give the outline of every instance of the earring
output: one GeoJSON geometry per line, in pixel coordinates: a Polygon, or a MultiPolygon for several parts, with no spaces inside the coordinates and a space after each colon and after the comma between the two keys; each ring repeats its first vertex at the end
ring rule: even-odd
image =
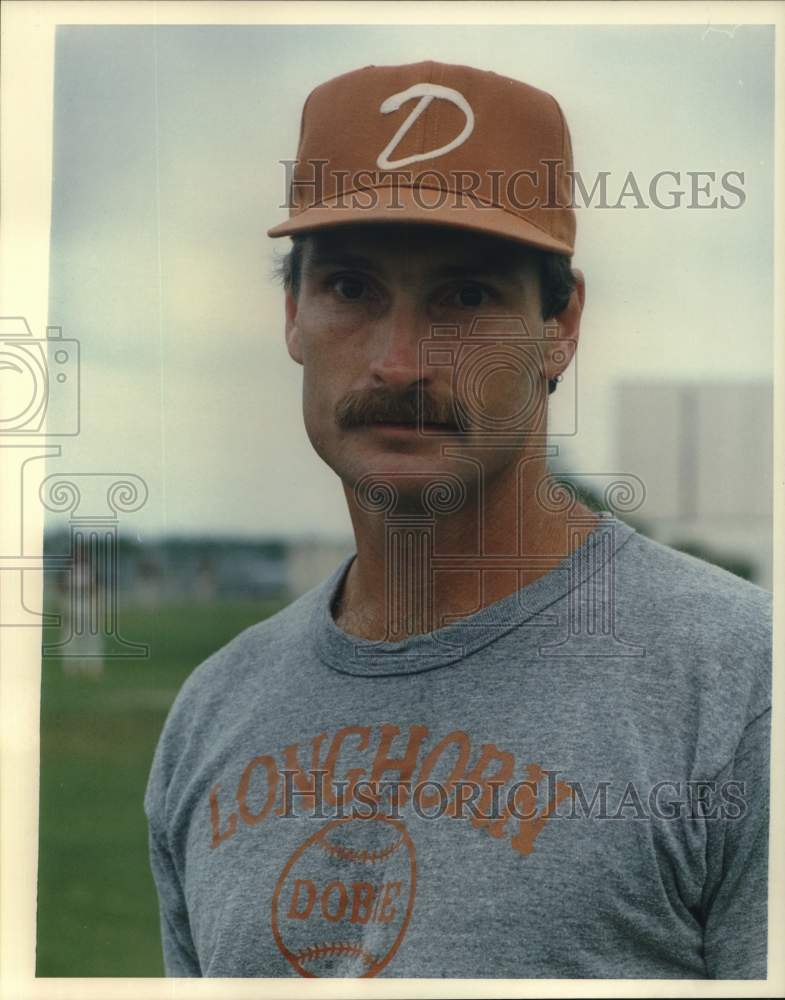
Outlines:
{"type": "Polygon", "coordinates": [[[548,380],[548,391],[550,395],[555,392],[558,383],[562,381],[562,375],[560,374],[548,380]]]}

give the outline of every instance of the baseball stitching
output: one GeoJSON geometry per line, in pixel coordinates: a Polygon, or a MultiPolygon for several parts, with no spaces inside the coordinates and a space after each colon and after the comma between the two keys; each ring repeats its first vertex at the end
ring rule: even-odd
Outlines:
{"type": "Polygon", "coordinates": [[[302,962],[312,961],[324,957],[332,955],[348,955],[359,957],[368,967],[372,966],[378,961],[377,957],[365,950],[359,945],[348,942],[336,942],[310,946],[297,953],[294,957],[297,961],[302,962]]]}
{"type": "Polygon", "coordinates": [[[338,844],[334,844],[326,838],[318,843],[326,852],[342,860],[371,864],[386,860],[399,849],[404,839],[401,834],[396,841],[386,848],[378,850],[357,850],[338,844]]]}

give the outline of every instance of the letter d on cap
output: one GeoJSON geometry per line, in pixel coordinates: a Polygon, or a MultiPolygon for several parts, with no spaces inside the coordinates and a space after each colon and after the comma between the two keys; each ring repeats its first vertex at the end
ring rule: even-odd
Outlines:
{"type": "Polygon", "coordinates": [[[380,108],[381,114],[387,114],[397,110],[407,101],[416,97],[421,97],[419,102],[399,128],[389,143],[378,157],[376,162],[379,169],[395,169],[417,162],[434,158],[449,152],[464,143],[472,133],[474,126],[474,112],[465,97],[455,89],[428,83],[420,83],[385,99],[380,108]],[[449,101],[458,107],[465,115],[466,122],[461,133],[448,143],[434,150],[411,155],[398,160],[392,160],[388,158],[403,137],[435,98],[449,101]]]}

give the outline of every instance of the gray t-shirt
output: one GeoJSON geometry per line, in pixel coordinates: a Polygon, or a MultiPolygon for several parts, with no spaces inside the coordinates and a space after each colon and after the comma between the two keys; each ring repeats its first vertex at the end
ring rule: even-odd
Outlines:
{"type": "Polygon", "coordinates": [[[347,559],[330,578],[273,617],[246,630],[196,669],[178,694],[157,748],[145,800],[167,975],[218,977],[340,976],[570,978],[766,978],[770,640],[770,594],[715,567],[646,539],[615,518],[605,514],[586,543],[547,575],[468,617],[403,642],[377,643],[352,637],[335,626],[330,605],[352,560],[347,559]]]}

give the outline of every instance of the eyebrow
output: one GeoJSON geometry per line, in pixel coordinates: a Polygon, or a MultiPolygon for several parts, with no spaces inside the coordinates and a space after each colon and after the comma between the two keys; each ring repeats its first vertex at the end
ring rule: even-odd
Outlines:
{"type": "Polygon", "coordinates": [[[485,275],[508,278],[516,276],[516,267],[507,261],[487,260],[475,263],[445,265],[434,270],[434,277],[462,277],[476,275],[485,275]]]}
{"type": "MultiPolygon", "coordinates": [[[[448,264],[435,268],[429,272],[429,277],[438,278],[456,278],[478,276],[513,279],[518,277],[517,266],[520,262],[504,256],[494,255],[476,261],[457,264],[448,264]]],[[[338,249],[334,250],[313,248],[307,259],[307,264],[315,269],[336,266],[378,272],[380,267],[370,258],[338,249]]]]}
{"type": "Polygon", "coordinates": [[[344,251],[313,248],[306,258],[306,264],[314,268],[336,266],[369,270],[376,270],[374,263],[370,258],[344,251]]]}

